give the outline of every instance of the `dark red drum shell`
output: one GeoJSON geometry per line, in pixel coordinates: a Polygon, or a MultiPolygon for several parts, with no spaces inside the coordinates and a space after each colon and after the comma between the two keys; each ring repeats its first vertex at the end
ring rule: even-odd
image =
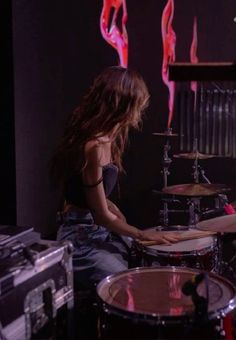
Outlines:
{"type": "Polygon", "coordinates": [[[136,257],[139,262],[136,266],[177,266],[186,267],[199,270],[212,271],[217,273],[219,269],[219,265],[218,260],[219,256],[218,237],[210,235],[209,236],[192,239],[185,240],[174,243],[170,245],[154,245],[152,246],[140,245],[134,241],[133,246],[133,250],[136,254],[136,257]]]}
{"type": "MultiPolygon", "coordinates": [[[[194,278],[200,271],[182,267],[141,267],[132,269],[119,273],[110,276],[101,281],[97,287],[97,294],[103,305],[103,309],[110,313],[138,320],[144,319],[149,321],[153,320],[157,323],[168,321],[174,322],[180,319],[186,320],[194,318],[194,312],[195,308],[190,296],[185,296],[182,292],[182,287],[185,282],[194,278]]],[[[226,279],[213,273],[208,273],[209,302],[208,313],[210,319],[226,314],[234,309],[236,305],[236,288],[226,279]]],[[[206,297],[206,284],[204,279],[198,286],[198,294],[206,297]]]]}

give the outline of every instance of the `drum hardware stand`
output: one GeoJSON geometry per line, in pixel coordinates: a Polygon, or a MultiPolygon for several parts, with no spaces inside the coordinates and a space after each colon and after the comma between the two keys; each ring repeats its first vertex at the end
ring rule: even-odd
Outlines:
{"type": "Polygon", "coordinates": [[[211,182],[205,174],[205,170],[200,166],[198,162],[198,158],[197,157],[194,161],[194,163],[193,167],[192,167],[194,171],[193,172],[194,183],[199,183],[199,175],[201,175],[201,176],[206,183],[211,184],[211,182]]]}
{"type": "MultiPolygon", "coordinates": [[[[195,227],[196,225],[199,221],[201,211],[200,206],[200,198],[191,198],[188,203],[189,205],[189,215],[190,215],[189,219],[189,223],[190,227],[195,227]]],[[[198,161],[198,157],[196,156],[194,160],[193,169],[193,175],[194,183],[198,184],[199,182],[200,175],[206,183],[211,184],[211,182],[205,174],[205,170],[200,166],[198,161]]],[[[194,145],[194,152],[198,153],[197,143],[197,139],[195,139],[194,145]]]]}
{"type": "Polygon", "coordinates": [[[231,282],[233,278],[233,283],[236,284],[236,275],[235,271],[231,265],[235,260],[236,259],[236,255],[234,255],[228,262],[221,259],[219,266],[219,273],[222,277],[223,276],[228,273],[229,273],[230,277],[231,282]]]}
{"type": "Polygon", "coordinates": [[[167,140],[165,146],[164,144],[163,153],[162,168],[163,168],[162,172],[163,176],[164,188],[167,187],[167,181],[169,174],[170,176],[169,168],[172,162],[171,158],[170,158],[168,153],[171,147],[170,146],[169,140],[167,140]]]}
{"type": "MultiPolygon", "coordinates": [[[[200,204],[200,199],[198,198],[193,198],[189,200],[189,215],[190,213],[189,223],[191,227],[194,227],[199,221],[201,213],[200,204]]],[[[200,175],[204,180],[206,183],[211,184],[210,180],[209,180],[205,174],[205,170],[198,164],[198,159],[197,157],[194,161],[193,169],[194,169],[193,173],[194,183],[198,184],[200,175]]]]}
{"type": "MultiPolygon", "coordinates": [[[[174,135],[172,133],[172,129],[168,128],[166,133],[165,133],[167,138],[166,143],[164,146],[163,150],[162,169],[161,173],[163,174],[163,188],[167,187],[168,185],[168,177],[170,174],[169,168],[172,162],[172,160],[169,156],[169,151],[171,148],[168,138],[168,136],[174,135]]],[[[173,198],[164,198],[162,199],[163,203],[163,208],[160,212],[160,217],[161,215],[160,221],[166,228],[169,224],[169,213],[176,212],[186,212],[186,210],[181,210],[169,209],[169,203],[179,203],[181,202],[177,199],[173,198]]]]}
{"type": "MultiPolygon", "coordinates": [[[[189,206],[189,224],[190,228],[195,228],[199,220],[200,206],[200,199],[196,197],[192,197],[194,198],[190,198],[187,203],[189,206]]],[[[197,158],[198,148],[198,139],[196,138],[194,139],[193,152],[197,153],[196,154],[196,156],[194,160],[193,169],[193,175],[194,183],[198,184],[199,183],[199,179],[200,173],[204,175],[204,171],[200,166],[198,162],[198,156],[197,158]]]]}
{"type": "MultiPolygon", "coordinates": [[[[167,187],[168,183],[168,177],[170,174],[169,168],[172,162],[171,158],[170,158],[168,153],[171,147],[168,139],[167,139],[163,149],[162,172],[161,170],[161,172],[163,175],[163,184],[164,184],[163,188],[167,187]]],[[[163,217],[163,222],[164,226],[168,226],[169,220],[169,214],[168,203],[173,202],[173,200],[171,199],[162,199],[163,203],[163,210],[160,210],[160,215],[164,216],[163,217]]],[[[167,135],[172,133],[172,129],[168,129],[167,134],[167,135]]]]}
{"type": "Polygon", "coordinates": [[[196,197],[191,197],[193,198],[188,199],[187,203],[189,206],[189,224],[190,228],[195,228],[197,223],[199,222],[200,206],[200,198],[196,197]]]}
{"type": "Polygon", "coordinates": [[[226,194],[218,194],[216,200],[215,204],[218,209],[225,206],[227,203],[228,205],[228,198],[226,194]]]}
{"type": "Polygon", "coordinates": [[[194,158],[194,163],[192,169],[193,167],[193,173],[194,183],[199,183],[199,176],[201,175],[203,179],[206,183],[211,184],[210,180],[206,177],[205,172],[205,170],[199,165],[198,156],[199,153],[198,148],[198,140],[196,137],[194,140],[193,151],[196,155],[195,160],[194,158]]]}
{"type": "Polygon", "coordinates": [[[162,199],[163,203],[163,208],[164,209],[160,210],[160,216],[162,216],[161,223],[163,223],[164,226],[168,226],[169,222],[169,214],[168,203],[172,200],[170,199],[162,199]]]}
{"type": "Polygon", "coordinates": [[[194,164],[192,168],[193,168],[193,175],[194,183],[199,183],[199,167],[200,167],[198,163],[198,158],[196,157],[194,161],[194,164]]]}
{"type": "Polygon", "coordinates": [[[168,226],[169,224],[169,213],[182,212],[187,212],[187,210],[183,210],[169,209],[168,207],[169,203],[181,203],[180,201],[174,198],[162,198],[163,203],[164,202],[162,211],[161,209],[160,211],[161,221],[159,222],[163,223],[164,226],[168,226]]]}
{"type": "Polygon", "coordinates": [[[236,258],[236,255],[234,255],[230,260],[228,263],[229,264],[233,263],[236,258]]]}
{"type": "Polygon", "coordinates": [[[227,277],[231,282],[232,280],[235,286],[236,284],[236,275],[235,271],[232,266],[232,264],[236,259],[236,255],[233,255],[233,256],[230,260],[226,261],[223,260],[223,253],[221,236],[222,235],[218,235],[217,238],[218,255],[218,259],[217,263],[218,263],[216,270],[219,275],[223,276],[229,274],[229,278],[227,275],[227,277]]]}

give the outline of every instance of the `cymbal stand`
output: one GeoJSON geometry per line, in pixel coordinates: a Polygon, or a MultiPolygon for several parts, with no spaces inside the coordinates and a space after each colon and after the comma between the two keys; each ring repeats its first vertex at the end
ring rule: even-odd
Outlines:
{"type": "MultiPolygon", "coordinates": [[[[193,228],[197,226],[195,225],[199,222],[200,206],[200,198],[198,197],[193,197],[189,199],[188,198],[189,212],[189,226],[193,228]]],[[[198,184],[199,182],[199,180],[200,174],[202,170],[198,162],[197,152],[198,154],[197,145],[197,139],[195,139],[195,143],[194,152],[196,152],[196,158],[194,159],[193,170],[193,175],[194,183],[198,184]]]]}
{"type": "Polygon", "coordinates": [[[195,137],[193,147],[193,151],[196,155],[195,160],[194,158],[194,163],[192,169],[193,167],[193,173],[194,183],[199,183],[199,177],[201,174],[201,176],[206,183],[211,184],[210,180],[209,180],[205,174],[205,170],[199,165],[198,156],[199,153],[198,148],[198,139],[196,138],[195,137]]]}
{"type": "MultiPolygon", "coordinates": [[[[173,209],[169,209],[169,204],[172,203],[179,203],[181,202],[177,199],[173,197],[169,198],[165,198],[162,198],[163,206],[163,210],[162,208],[159,212],[160,216],[160,221],[166,228],[169,224],[169,213],[175,213],[179,212],[180,213],[185,212],[188,210],[183,210],[177,209],[179,210],[173,209]]],[[[162,169],[161,173],[163,174],[163,188],[167,187],[168,185],[168,176],[170,175],[169,168],[172,162],[171,158],[170,158],[168,153],[171,147],[170,146],[169,140],[167,139],[166,143],[164,146],[163,150],[162,169]]],[[[171,129],[169,129],[167,133],[171,134],[171,129]]]]}
{"type": "Polygon", "coordinates": [[[192,167],[193,169],[193,175],[194,183],[199,183],[199,167],[198,160],[197,156],[194,160],[194,163],[192,167]]]}
{"type": "Polygon", "coordinates": [[[210,184],[210,182],[208,178],[206,177],[205,172],[199,164],[199,160],[198,155],[199,154],[198,147],[198,140],[196,137],[194,140],[193,149],[193,153],[195,153],[194,163],[192,167],[193,169],[193,173],[192,173],[194,181],[195,184],[199,183],[199,179],[200,175],[201,175],[205,182],[210,184]]]}
{"type": "MultiPolygon", "coordinates": [[[[219,193],[215,198],[215,211],[219,211],[222,210],[222,213],[225,209],[226,213],[235,213],[233,212],[232,211],[232,207],[228,202],[228,198],[226,194],[219,193]],[[227,207],[229,207],[228,210],[229,208],[231,212],[227,212],[227,207]]],[[[205,183],[211,184],[211,182],[207,176],[205,175],[205,171],[198,163],[198,161],[199,160],[195,159],[193,167],[194,171],[193,175],[194,177],[194,181],[195,183],[199,183],[199,174],[200,174],[205,183]]]]}
{"type": "Polygon", "coordinates": [[[195,138],[193,144],[193,152],[194,152],[196,156],[195,157],[193,167],[192,165],[193,171],[193,175],[194,183],[199,183],[199,171],[198,156],[197,157],[198,153],[198,140],[199,139],[195,138]]]}
{"type": "Polygon", "coordinates": [[[211,184],[211,182],[207,176],[205,175],[205,171],[199,164],[197,156],[194,161],[194,165],[192,166],[193,170],[193,173],[194,183],[199,183],[199,182],[200,174],[205,183],[211,184]]]}
{"type": "MultiPolygon", "coordinates": [[[[170,174],[169,168],[172,162],[171,158],[170,158],[168,153],[171,147],[168,139],[167,138],[166,143],[163,148],[162,170],[161,172],[163,175],[163,188],[167,187],[168,183],[168,177],[170,174]]],[[[163,210],[160,211],[160,212],[162,216],[164,226],[167,226],[169,222],[169,214],[168,203],[172,200],[170,199],[163,199],[163,210]]]]}
{"type": "Polygon", "coordinates": [[[170,175],[169,168],[172,162],[171,158],[170,158],[168,153],[171,147],[170,146],[169,140],[167,139],[165,146],[164,144],[163,152],[162,169],[161,173],[163,174],[163,181],[164,185],[163,188],[167,187],[168,176],[170,175]]]}
{"type": "Polygon", "coordinates": [[[202,177],[206,183],[211,184],[211,182],[205,174],[205,170],[200,166],[198,166],[199,168],[200,173],[202,177]]]}
{"type": "MultiPolygon", "coordinates": [[[[194,227],[199,220],[201,213],[200,202],[200,198],[194,197],[189,200],[188,205],[189,203],[189,212],[190,216],[189,221],[190,226],[194,227]]],[[[203,181],[201,181],[202,182],[206,183],[211,184],[211,182],[207,176],[205,174],[205,170],[199,165],[199,161],[197,157],[194,160],[193,171],[193,175],[194,183],[199,184],[200,182],[200,178],[200,176],[203,181]]],[[[215,208],[218,209],[224,205],[223,201],[227,201],[227,196],[225,195],[218,194],[218,195],[215,199],[215,208]]]]}
{"type": "MultiPolygon", "coordinates": [[[[193,228],[196,227],[196,223],[200,222],[199,221],[199,217],[201,212],[200,203],[200,198],[198,197],[194,197],[190,199],[189,199],[188,203],[189,207],[189,226],[193,228]]],[[[194,159],[193,170],[193,175],[194,183],[198,184],[199,182],[200,175],[206,183],[211,184],[210,180],[209,180],[205,174],[205,170],[199,165],[198,157],[197,156],[198,152],[197,145],[197,139],[195,139],[195,147],[194,147],[196,154],[196,158],[194,159]]]]}

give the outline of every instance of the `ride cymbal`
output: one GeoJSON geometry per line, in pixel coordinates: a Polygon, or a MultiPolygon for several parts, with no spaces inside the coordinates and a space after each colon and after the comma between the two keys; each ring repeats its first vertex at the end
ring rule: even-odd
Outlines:
{"type": "Polygon", "coordinates": [[[198,152],[182,153],[173,155],[174,158],[192,159],[207,159],[211,158],[216,157],[215,155],[205,154],[201,153],[197,151],[198,152]]]}
{"type": "Polygon", "coordinates": [[[194,183],[192,184],[184,184],[169,186],[162,189],[162,192],[168,194],[184,196],[190,196],[194,197],[203,196],[208,196],[231,190],[228,188],[223,184],[218,184],[198,183],[194,183]]]}
{"type": "Polygon", "coordinates": [[[232,214],[230,215],[222,216],[206,220],[200,222],[196,224],[196,228],[201,230],[208,231],[226,233],[236,233],[236,214],[232,214]]]}

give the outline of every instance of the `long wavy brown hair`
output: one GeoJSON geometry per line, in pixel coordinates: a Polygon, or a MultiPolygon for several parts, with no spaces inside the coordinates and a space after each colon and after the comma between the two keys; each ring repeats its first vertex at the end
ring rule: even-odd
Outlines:
{"type": "Polygon", "coordinates": [[[144,110],[148,106],[149,94],[146,85],[142,77],[135,71],[117,66],[113,66],[105,69],[94,81],[87,93],[85,94],[79,107],[74,110],[67,122],[63,136],[52,158],[50,166],[50,173],[54,182],[63,184],[74,172],[80,172],[86,164],[84,156],[84,147],[87,142],[98,137],[109,135],[114,130],[116,131],[112,143],[112,157],[114,162],[122,169],[122,154],[127,141],[128,133],[130,127],[139,128],[144,110]]]}

